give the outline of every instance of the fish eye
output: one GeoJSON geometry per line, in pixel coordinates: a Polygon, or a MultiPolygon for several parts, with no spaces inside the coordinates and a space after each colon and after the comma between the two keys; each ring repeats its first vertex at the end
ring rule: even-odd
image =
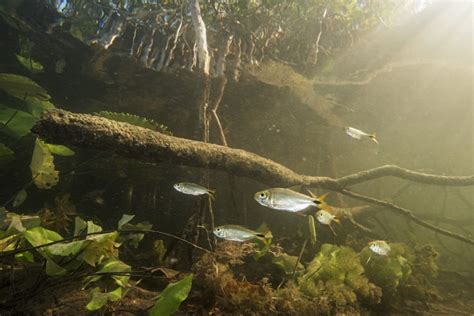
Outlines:
{"type": "Polygon", "coordinates": [[[216,231],[219,232],[221,231],[221,228],[216,228],[216,231]]]}
{"type": "Polygon", "coordinates": [[[263,198],[267,195],[263,192],[261,192],[260,195],[261,198],[263,198]]]}

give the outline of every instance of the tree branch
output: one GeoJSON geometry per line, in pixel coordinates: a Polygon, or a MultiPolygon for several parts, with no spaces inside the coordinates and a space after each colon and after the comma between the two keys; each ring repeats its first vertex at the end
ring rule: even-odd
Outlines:
{"type": "Polygon", "coordinates": [[[379,205],[394,211],[399,214],[407,218],[421,226],[438,233],[449,237],[469,244],[474,245],[474,240],[465,236],[458,234],[452,232],[439,227],[425,221],[417,217],[409,210],[396,205],[392,203],[386,201],[380,200],[346,190],[341,190],[340,192],[355,199],[365,201],[374,204],[379,205]]]}
{"type": "Polygon", "coordinates": [[[287,186],[302,185],[330,190],[339,191],[349,186],[386,176],[392,176],[420,183],[451,186],[474,186],[474,176],[443,176],[421,173],[390,165],[359,172],[355,174],[335,179],[327,177],[301,175],[282,165],[253,153],[243,150],[170,136],[125,123],[113,121],[93,115],[73,113],[62,110],[45,111],[42,117],[31,130],[49,142],[110,151],[126,157],[148,162],[160,162],[167,161],[173,164],[219,170],[232,174],[253,179],[271,186],[287,186]]]}
{"type": "Polygon", "coordinates": [[[382,177],[391,176],[420,183],[436,185],[457,186],[463,186],[474,185],[474,176],[445,176],[422,173],[413,171],[393,165],[387,165],[360,172],[355,174],[339,178],[336,180],[341,187],[345,187],[375,179],[382,177]]]}
{"type": "Polygon", "coordinates": [[[221,170],[236,175],[250,178],[272,186],[285,186],[302,185],[336,191],[360,200],[383,206],[404,216],[422,226],[444,235],[474,245],[474,240],[448,231],[424,221],[415,216],[408,210],[388,202],[361,195],[345,190],[345,187],[386,176],[393,176],[412,181],[428,184],[452,186],[467,186],[474,185],[474,176],[440,176],[416,172],[396,166],[383,166],[336,179],[326,177],[312,176],[298,174],[286,167],[273,161],[243,150],[165,135],[151,130],[121,122],[117,122],[93,115],[72,113],[62,110],[53,110],[44,112],[41,118],[31,130],[48,142],[112,151],[123,156],[149,162],[158,162],[167,161],[173,164],[221,170]]]}

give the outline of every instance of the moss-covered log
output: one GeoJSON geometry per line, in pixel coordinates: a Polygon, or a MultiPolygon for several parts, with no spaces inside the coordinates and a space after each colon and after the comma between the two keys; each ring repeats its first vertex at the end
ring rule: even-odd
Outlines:
{"type": "MultiPolygon", "coordinates": [[[[32,130],[48,142],[64,144],[110,151],[123,156],[149,162],[161,162],[166,161],[174,164],[220,170],[239,176],[247,177],[272,186],[282,186],[303,185],[337,191],[346,194],[350,194],[344,187],[386,176],[393,176],[417,182],[436,185],[459,186],[474,185],[474,176],[438,176],[411,171],[397,166],[384,166],[364,171],[351,175],[335,179],[324,177],[301,175],[296,173],[284,166],[273,161],[243,150],[170,136],[144,128],[92,115],[73,113],[61,110],[52,110],[44,113],[32,130]]],[[[367,197],[362,199],[368,202],[384,206],[427,228],[444,235],[474,245],[474,240],[469,238],[437,227],[418,218],[409,210],[400,208],[395,205],[367,197]]],[[[351,193],[352,197],[362,198],[351,193]]]]}
{"type": "Polygon", "coordinates": [[[73,113],[61,110],[53,110],[44,113],[41,119],[34,127],[32,131],[49,142],[111,151],[123,156],[149,162],[169,162],[173,164],[219,170],[227,172],[238,176],[247,177],[272,186],[284,186],[303,185],[331,190],[340,190],[346,187],[378,178],[387,176],[391,176],[426,184],[454,186],[465,186],[474,185],[474,176],[443,176],[427,174],[408,170],[397,166],[383,166],[335,179],[326,177],[312,176],[298,174],[286,167],[273,161],[243,150],[170,136],[125,123],[113,121],[93,115],[73,113]]]}
{"type": "MultiPolygon", "coordinates": [[[[126,157],[148,162],[168,162],[179,165],[214,169],[225,171],[240,176],[248,177],[270,185],[286,185],[290,186],[295,184],[308,183],[302,176],[281,165],[257,155],[243,150],[165,135],[154,131],[124,123],[111,120],[93,115],[73,113],[61,110],[47,111],[32,130],[43,139],[49,142],[110,151],[126,157]]],[[[312,181],[315,185],[318,181],[325,182],[330,179],[314,177],[312,181]]]]}

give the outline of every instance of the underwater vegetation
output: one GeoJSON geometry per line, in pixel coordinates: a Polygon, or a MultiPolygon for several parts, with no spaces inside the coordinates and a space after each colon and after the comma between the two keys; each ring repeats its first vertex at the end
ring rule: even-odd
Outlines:
{"type": "MultiPolygon", "coordinates": [[[[452,14],[458,22],[472,20],[464,11],[441,6],[424,13],[411,1],[160,1],[17,1],[0,2],[0,173],[0,315],[102,315],[372,315],[436,314],[469,315],[474,309],[472,216],[474,179],[466,139],[472,139],[465,110],[472,106],[470,97],[472,79],[472,53],[456,47],[455,61],[414,55],[423,52],[443,54],[451,43],[434,44],[425,36],[420,49],[398,47],[432,24],[443,25],[436,17],[452,14]],[[448,84],[459,76],[459,87],[448,84]]],[[[454,27],[444,25],[437,34],[454,27]]]]}

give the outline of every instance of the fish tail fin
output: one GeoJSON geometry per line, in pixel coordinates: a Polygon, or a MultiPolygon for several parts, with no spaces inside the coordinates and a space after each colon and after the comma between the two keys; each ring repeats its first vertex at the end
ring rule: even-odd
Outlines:
{"type": "Polygon", "coordinates": [[[266,240],[274,238],[270,230],[264,222],[263,224],[258,227],[256,231],[257,231],[256,237],[257,235],[257,237],[266,239],[266,240]]]}
{"type": "Polygon", "coordinates": [[[327,209],[331,209],[329,205],[324,201],[327,196],[328,196],[330,192],[326,192],[320,196],[314,197],[316,206],[321,209],[323,208],[327,209]]]}
{"type": "Polygon", "coordinates": [[[208,192],[207,190],[209,197],[212,198],[210,199],[214,201],[216,196],[216,190],[214,189],[208,189],[208,192]]]}
{"type": "Polygon", "coordinates": [[[255,236],[259,238],[267,240],[273,238],[273,236],[269,230],[268,232],[262,233],[264,232],[260,233],[257,233],[255,236]]]}
{"type": "Polygon", "coordinates": [[[369,138],[375,142],[375,143],[379,144],[376,138],[376,134],[374,131],[374,133],[369,135],[369,138]]]}
{"type": "Polygon", "coordinates": [[[272,233],[269,231],[265,232],[259,232],[255,234],[256,239],[263,243],[264,246],[266,247],[270,245],[273,237],[272,233]]]}

